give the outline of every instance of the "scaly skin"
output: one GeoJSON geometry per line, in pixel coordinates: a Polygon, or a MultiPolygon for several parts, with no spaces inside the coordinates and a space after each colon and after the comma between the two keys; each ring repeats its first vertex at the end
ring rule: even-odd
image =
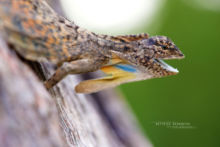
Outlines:
{"type": "Polygon", "coordinates": [[[169,75],[173,75],[178,72],[164,64],[158,59],[179,59],[184,57],[184,56],[171,40],[163,36],[157,36],[149,37],[149,35],[144,33],[137,35],[117,36],[99,35],[81,28],[63,17],[56,14],[50,6],[43,0],[0,0],[0,25],[5,37],[9,43],[13,45],[16,51],[25,58],[29,60],[43,62],[51,62],[57,65],[58,68],[52,77],[45,82],[46,88],[51,88],[64,78],[67,74],[77,74],[95,71],[100,69],[109,76],[100,79],[84,81],[79,84],[76,88],[76,91],[82,93],[89,93],[99,91],[106,88],[113,87],[122,83],[158,77],[163,77],[169,75]]]}

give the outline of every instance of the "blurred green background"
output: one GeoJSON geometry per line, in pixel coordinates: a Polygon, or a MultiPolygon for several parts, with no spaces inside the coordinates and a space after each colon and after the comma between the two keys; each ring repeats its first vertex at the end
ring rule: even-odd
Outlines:
{"type": "Polygon", "coordinates": [[[220,147],[220,68],[220,11],[210,11],[206,9],[201,9],[194,7],[192,7],[181,0],[167,0],[164,7],[160,11],[157,18],[150,27],[138,29],[137,32],[148,32],[152,35],[165,35],[170,37],[183,52],[187,58],[181,60],[165,61],[175,67],[181,72],[177,75],[160,79],[155,79],[121,85],[120,88],[129,103],[133,109],[146,135],[152,142],[155,147],[220,147]],[[174,122],[183,123],[180,125],[175,125],[174,122]],[[155,27],[159,23],[160,27],[155,27]]]}
{"type": "MultiPolygon", "coordinates": [[[[185,59],[181,60],[165,61],[177,68],[180,72],[178,75],[159,79],[154,79],[132,83],[122,85],[119,87],[128,102],[134,111],[146,135],[155,147],[220,147],[220,78],[218,77],[220,74],[220,27],[220,0],[165,0],[160,9],[154,16],[153,22],[144,24],[145,27],[137,27],[136,30],[132,30],[128,33],[133,34],[143,32],[151,33],[149,35],[165,35],[172,39],[185,55],[185,59]],[[200,7],[203,2],[209,3],[204,7],[200,7]],[[212,5],[216,10],[210,10],[212,5]]],[[[105,29],[106,33],[112,34],[113,30],[105,29]]],[[[82,5],[82,13],[87,11],[82,5]]],[[[96,12],[94,15],[89,20],[93,20],[96,16],[96,12]]],[[[71,10],[72,5],[67,3],[66,7],[69,5],[71,10]]],[[[125,13],[135,12],[135,9],[125,13]]],[[[87,25],[91,25],[90,21],[87,25]]],[[[127,4],[125,3],[121,8],[127,4]]]]}

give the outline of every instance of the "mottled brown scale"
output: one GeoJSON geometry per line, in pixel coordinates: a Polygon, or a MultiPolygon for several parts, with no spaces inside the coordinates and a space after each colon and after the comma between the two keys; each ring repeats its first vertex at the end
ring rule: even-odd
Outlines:
{"type": "Polygon", "coordinates": [[[132,35],[118,36],[110,36],[105,38],[111,40],[118,42],[124,42],[122,43],[128,42],[140,40],[144,39],[148,39],[149,37],[149,35],[145,33],[141,33],[143,34],[132,35]]]}
{"type": "MultiPolygon", "coordinates": [[[[70,74],[76,74],[99,70],[105,66],[114,67],[115,64],[125,63],[131,65],[138,70],[134,73],[136,78],[131,80],[131,79],[124,78],[123,82],[139,80],[155,77],[160,77],[175,74],[177,74],[164,67],[164,65],[158,59],[173,59],[182,58],[183,55],[173,42],[166,37],[160,36],[149,37],[149,35],[145,33],[134,35],[117,36],[99,35],[81,28],[63,17],[56,14],[52,8],[47,4],[45,0],[0,0],[0,26],[2,31],[3,29],[5,39],[7,39],[9,43],[14,45],[16,51],[25,58],[34,61],[48,61],[60,66],[55,73],[46,83],[46,87],[49,88],[53,86],[67,75],[70,74]]],[[[108,83],[114,84],[114,81],[108,83]]]]}

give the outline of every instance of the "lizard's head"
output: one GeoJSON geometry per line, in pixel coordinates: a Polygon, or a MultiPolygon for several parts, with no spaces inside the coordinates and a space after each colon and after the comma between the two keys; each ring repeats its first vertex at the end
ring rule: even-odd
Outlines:
{"type": "Polygon", "coordinates": [[[162,36],[156,36],[145,39],[144,39],[132,42],[130,44],[123,52],[115,52],[117,56],[130,64],[134,66],[142,72],[140,73],[146,73],[152,77],[163,77],[169,75],[174,75],[178,73],[178,70],[165,63],[162,59],[180,59],[185,58],[183,54],[177,47],[169,38],[162,36]]]}
{"type": "Polygon", "coordinates": [[[183,53],[182,53],[176,45],[168,38],[164,36],[155,36],[148,39],[144,39],[140,41],[140,44],[139,49],[142,50],[151,50],[148,52],[152,52],[154,57],[154,58],[161,59],[180,59],[184,57],[183,53]]]}

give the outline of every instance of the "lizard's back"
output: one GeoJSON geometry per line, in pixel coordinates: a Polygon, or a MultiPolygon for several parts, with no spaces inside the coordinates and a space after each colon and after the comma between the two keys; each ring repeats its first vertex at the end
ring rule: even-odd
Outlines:
{"type": "Polygon", "coordinates": [[[13,44],[16,50],[23,56],[28,59],[32,60],[43,61],[48,60],[54,63],[58,63],[69,60],[73,60],[77,55],[79,51],[70,49],[72,48],[80,45],[80,42],[76,40],[78,32],[78,26],[63,18],[57,15],[48,5],[44,0],[0,0],[0,16],[1,28],[5,32],[5,36],[9,42],[13,44]]]}

